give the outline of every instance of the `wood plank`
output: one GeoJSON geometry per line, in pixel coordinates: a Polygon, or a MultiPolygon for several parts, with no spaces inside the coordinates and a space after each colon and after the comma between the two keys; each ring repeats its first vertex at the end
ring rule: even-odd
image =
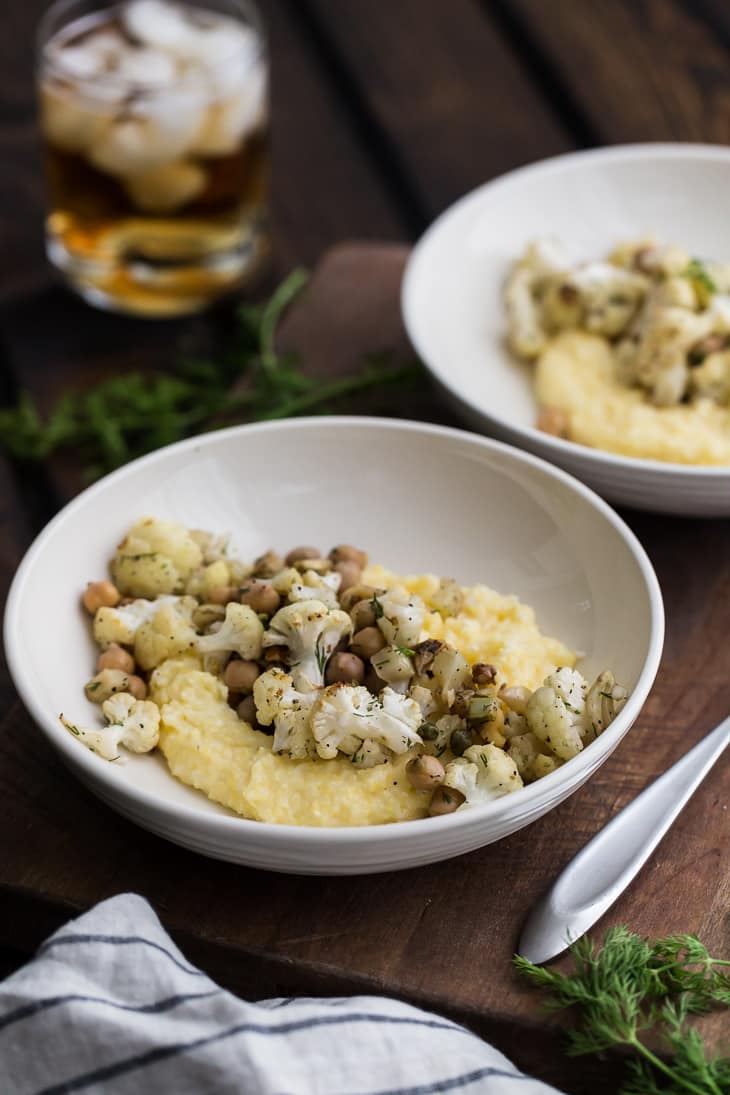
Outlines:
{"type": "MultiPolygon", "coordinates": [[[[26,516],[17,482],[7,461],[0,457],[0,621],[3,616],[8,588],[23,552],[31,541],[31,530],[26,516]]],[[[0,710],[4,712],[8,710],[15,698],[15,692],[10,679],[5,658],[4,645],[0,640],[0,710]]]]}
{"type": "MultiPolygon", "coordinates": [[[[614,1093],[618,1086],[616,1062],[567,1062],[558,1048],[562,1020],[540,1018],[537,998],[511,975],[510,961],[524,917],[553,876],[602,825],[726,714],[730,700],[726,643],[730,597],[730,521],[681,521],[649,515],[626,514],[651,555],[665,593],[669,625],[666,653],[658,681],[634,729],[589,783],[549,815],[509,839],[458,859],[398,875],[321,879],[271,875],[203,859],[142,832],[98,803],[66,772],[18,704],[0,727],[0,831],[22,833],[22,841],[0,844],[0,942],[30,948],[70,914],[120,890],[134,890],[148,897],[190,956],[230,988],[254,998],[284,993],[386,992],[458,1018],[495,1042],[521,1065],[570,1092],[614,1093]],[[713,567],[697,566],[697,559],[713,559],[713,567]]],[[[637,880],[597,929],[621,922],[650,937],[675,931],[695,931],[718,953],[730,954],[726,912],[730,895],[730,846],[726,805],[730,791],[730,767],[721,765],[708,779],[637,880]]],[[[403,339],[395,291],[405,254],[401,248],[337,248],[321,266],[307,294],[290,314],[286,338],[315,354],[318,338],[326,370],[358,359],[364,351],[403,339]],[[326,304],[337,322],[321,323],[326,304]]],[[[726,1035],[724,1015],[703,1019],[702,1027],[711,1043],[726,1035]]],[[[438,396],[431,396],[431,415],[440,417],[438,396]]]]}
{"type": "Polygon", "coordinates": [[[304,7],[316,17],[323,41],[345,61],[363,110],[429,219],[461,194],[491,177],[529,161],[562,152],[574,147],[570,133],[544,101],[502,33],[476,0],[401,0],[396,4],[373,4],[365,0],[306,0],[304,7]]]}
{"type": "Polygon", "coordinates": [[[701,8],[671,0],[614,0],[610,3],[577,3],[573,0],[554,0],[549,6],[538,0],[508,0],[507,7],[518,20],[523,36],[541,50],[592,125],[601,143],[661,140],[683,140],[727,143],[730,138],[730,84],[727,79],[730,51],[700,16],[701,8]]]}

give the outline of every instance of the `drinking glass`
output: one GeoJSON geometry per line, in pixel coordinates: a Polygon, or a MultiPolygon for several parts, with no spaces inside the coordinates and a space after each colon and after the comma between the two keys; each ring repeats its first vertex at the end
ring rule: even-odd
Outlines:
{"type": "Polygon", "coordinates": [[[268,252],[268,70],[265,35],[257,9],[247,0],[196,0],[190,3],[158,0],[57,0],[44,17],[39,32],[38,71],[42,134],[49,203],[46,231],[48,257],[75,290],[95,305],[137,314],[165,316],[194,312],[251,279],[268,252]]]}

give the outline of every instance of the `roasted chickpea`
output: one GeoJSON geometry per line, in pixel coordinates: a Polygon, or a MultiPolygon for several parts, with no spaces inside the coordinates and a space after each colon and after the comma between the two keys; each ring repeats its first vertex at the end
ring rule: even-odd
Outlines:
{"type": "Polygon", "coordinates": [[[386,645],[386,641],[381,631],[377,627],[371,626],[362,629],[354,634],[350,643],[350,648],[351,652],[366,660],[370,658],[379,651],[386,645]]]}
{"type": "Polygon", "coordinates": [[[362,571],[367,565],[368,561],[368,557],[366,553],[349,544],[344,544],[333,547],[328,556],[336,568],[338,563],[347,562],[353,562],[357,564],[362,571]]]}
{"type": "Polygon", "coordinates": [[[225,610],[223,605],[208,603],[204,603],[195,608],[192,615],[192,621],[197,630],[201,631],[205,631],[214,624],[222,622],[225,616],[225,610]]]}
{"type": "Polygon", "coordinates": [[[559,437],[567,438],[569,426],[569,419],[567,413],[559,407],[543,407],[540,412],[537,419],[537,428],[543,432],[559,437]]]}
{"type": "Polygon", "coordinates": [[[373,626],[376,624],[376,619],[371,602],[363,599],[357,602],[350,611],[354,629],[356,632],[366,627],[373,626]]]}
{"type": "Polygon", "coordinates": [[[147,686],[144,680],[140,677],[136,675],[129,675],[126,690],[137,700],[145,700],[147,693],[147,686]]]}
{"type": "Polygon", "coordinates": [[[285,562],[287,566],[293,566],[299,561],[303,559],[319,559],[321,556],[319,549],[309,546],[300,546],[292,549],[288,552],[285,558],[285,562]]]}
{"type": "Polygon", "coordinates": [[[255,578],[247,581],[240,589],[240,600],[242,604],[250,606],[255,612],[270,615],[276,612],[281,603],[281,599],[276,590],[269,582],[255,578]]]}
{"type": "Polygon", "coordinates": [[[239,702],[236,708],[238,716],[241,720],[250,724],[253,728],[257,728],[256,708],[253,696],[249,695],[239,702]]]}
{"type": "Polygon", "coordinates": [[[135,669],[135,662],[133,656],[116,643],[112,643],[109,647],[100,654],[97,660],[97,672],[106,669],[117,669],[129,674],[133,674],[135,669]]]}
{"type": "Polygon", "coordinates": [[[460,791],[451,787],[446,787],[442,784],[435,789],[429,807],[429,816],[440,816],[452,813],[465,802],[465,795],[460,791]]]}
{"type": "Polygon", "coordinates": [[[496,669],[492,664],[477,662],[472,667],[472,674],[474,683],[477,688],[485,687],[494,683],[497,675],[496,669]]]}
{"type": "Polygon", "coordinates": [[[325,674],[325,680],[327,684],[340,682],[361,684],[365,676],[365,665],[362,659],[355,654],[343,651],[333,654],[328,663],[325,674]]]}
{"type": "Polygon", "coordinates": [[[495,723],[484,723],[479,728],[479,735],[482,741],[488,742],[499,748],[503,748],[507,740],[495,723]]]}
{"type": "Polygon", "coordinates": [[[110,580],[99,581],[87,583],[87,587],[82,597],[82,604],[91,615],[95,615],[99,607],[114,607],[118,605],[121,599],[121,595],[118,589],[110,580]]]}
{"type": "Polygon", "coordinates": [[[528,702],[532,694],[527,687],[519,686],[502,687],[499,692],[499,696],[515,714],[525,715],[528,702]]]}
{"type": "Polygon", "coordinates": [[[253,661],[235,659],[228,663],[223,674],[224,683],[233,692],[248,693],[252,691],[254,683],[261,671],[257,663],[253,661]]]}
{"type": "Polygon", "coordinates": [[[257,558],[254,563],[254,573],[259,576],[264,577],[270,577],[284,569],[285,565],[284,559],[273,550],[269,550],[257,558]]]}
{"type": "Polygon", "coordinates": [[[341,580],[339,592],[344,593],[349,589],[355,587],[360,584],[362,575],[362,568],[354,561],[343,561],[335,564],[334,570],[341,575],[341,580]]]}
{"type": "Polygon", "coordinates": [[[366,585],[357,585],[349,588],[339,596],[340,603],[343,609],[349,612],[358,601],[365,600],[371,600],[377,591],[373,587],[366,585]]]}
{"type": "Polygon", "coordinates": [[[439,760],[435,757],[423,754],[413,758],[406,766],[406,774],[409,781],[416,790],[432,790],[443,782],[445,775],[445,769],[439,760]]]}
{"type": "Polygon", "coordinates": [[[209,591],[208,598],[211,603],[219,605],[224,605],[230,602],[238,600],[238,592],[237,588],[229,585],[215,587],[209,591]]]}

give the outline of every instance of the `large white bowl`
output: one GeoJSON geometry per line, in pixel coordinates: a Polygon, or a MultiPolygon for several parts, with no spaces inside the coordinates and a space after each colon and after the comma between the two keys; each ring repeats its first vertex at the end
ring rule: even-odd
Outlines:
{"type": "Polygon", "coordinates": [[[6,609],[5,642],[11,673],[24,702],[55,749],[83,783],[118,812],[163,837],[210,856],[277,871],[341,874],[383,871],[428,863],[475,849],[519,829],[551,809],[584,782],[609,755],[633,723],[655,678],[663,642],[663,607],[656,577],[639,542],[610,508],[585,487],[543,462],[495,442],[458,431],[406,422],[351,417],[305,419],[229,429],[182,442],[126,466],[85,491],[56,516],[30,548],[15,577],[6,609]],[[352,541],[395,570],[451,574],[464,583],[484,581],[535,606],[541,627],[584,652],[587,675],[609,666],[632,691],[627,705],[604,735],[571,762],[535,784],[491,804],[442,818],[355,829],[322,829],[272,825],[240,819],[173,779],[159,756],[131,757],[124,766],[108,763],[86,750],[59,724],[58,713],[97,725],[99,709],[87,703],[81,691],[95,658],[88,618],[78,604],[85,581],[103,576],[115,546],[134,520],[145,514],[180,520],[191,526],[233,532],[235,547],[248,559],[271,546],[352,541]]]}
{"type": "Polygon", "coordinates": [[[727,196],[730,191],[730,148],[684,144],[646,144],[607,148],[557,157],[510,173],[471,192],[440,216],[416,245],[406,269],[402,292],[403,319],[414,347],[457,409],[474,427],[536,453],[566,469],[611,500],[644,509],[695,516],[730,515],[730,467],[702,467],[623,457],[549,436],[535,428],[537,408],[531,385],[531,367],[512,358],[504,344],[503,283],[508,270],[530,240],[547,235],[559,238],[577,259],[601,256],[622,240],[648,234],[679,244],[698,256],[725,260],[730,254],[730,219],[727,215],[727,196]]]}

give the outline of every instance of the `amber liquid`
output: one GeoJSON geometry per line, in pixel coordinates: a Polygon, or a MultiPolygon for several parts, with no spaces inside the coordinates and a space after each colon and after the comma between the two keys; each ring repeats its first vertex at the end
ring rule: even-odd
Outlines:
{"type": "MultiPolygon", "coordinates": [[[[49,199],[47,235],[49,257],[79,292],[95,304],[130,313],[165,316],[197,311],[216,298],[246,283],[259,269],[268,252],[269,150],[267,128],[262,121],[254,132],[247,132],[233,152],[217,155],[184,155],[185,162],[205,180],[191,198],[171,201],[172,211],[156,212],[135,201],[124,179],[97,168],[92,162],[93,144],[79,151],[54,142],[49,132],[43,133],[45,168],[49,199]]],[[[75,110],[81,102],[71,87],[52,79],[40,87],[46,105],[52,98],[55,111],[75,110]]]]}

